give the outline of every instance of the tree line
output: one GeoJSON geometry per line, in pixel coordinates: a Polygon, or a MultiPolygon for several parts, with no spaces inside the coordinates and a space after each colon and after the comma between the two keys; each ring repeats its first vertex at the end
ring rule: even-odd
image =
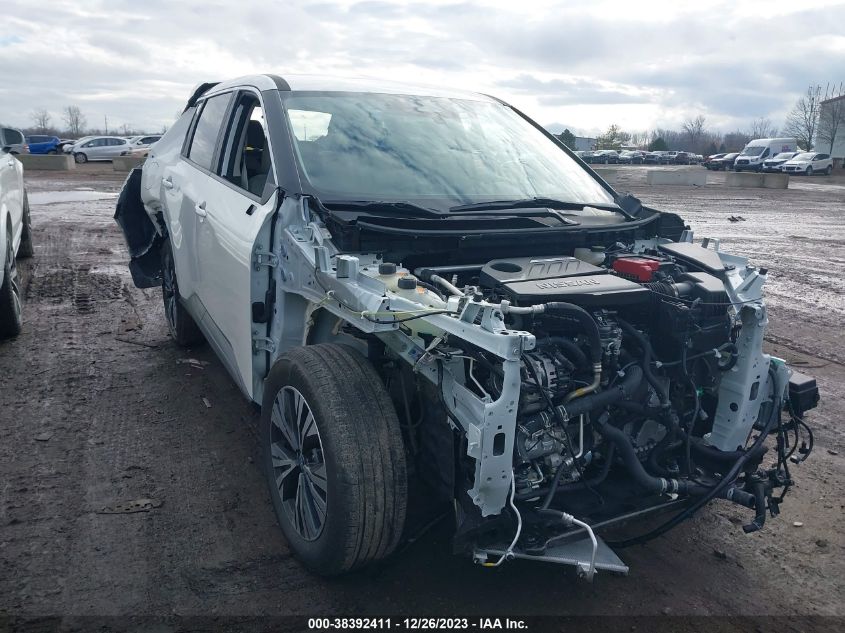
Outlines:
{"type": "MultiPolygon", "coordinates": [[[[767,118],[761,117],[752,121],[747,129],[740,129],[725,133],[715,130],[708,129],[706,118],[702,115],[689,118],[683,122],[680,129],[659,128],[637,132],[627,132],[615,123],[596,139],[596,149],[619,149],[624,146],[631,146],[652,151],[665,151],[669,150],[688,151],[704,155],[740,151],[752,139],[782,136],[796,139],[799,147],[806,149],[812,148],[831,153],[836,135],[845,132],[845,97],[845,84],[840,84],[838,88],[829,86],[823,91],[819,85],[809,87],[804,95],[798,99],[780,129],[767,118]]],[[[576,135],[566,128],[558,138],[571,149],[576,149],[576,135]]]]}
{"type": "MultiPolygon", "coordinates": [[[[110,134],[125,136],[151,134],[146,130],[138,129],[127,122],[109,129],[107,119],[105,119],[103,128],[93,127],[88,127],[87,117],[78,105],[68,105],[63,108],[59,121],[55,122],[51,113],[44,109],[35,109],[30,114],[31,125],[21,130],[26,136],[32,134],[58,136],[62,138],[70,138],[75,139],[87,135],[106,135],[110,134]]],[[[163,134],[166,130],[165,126],[159,133],[163,134]]]]}

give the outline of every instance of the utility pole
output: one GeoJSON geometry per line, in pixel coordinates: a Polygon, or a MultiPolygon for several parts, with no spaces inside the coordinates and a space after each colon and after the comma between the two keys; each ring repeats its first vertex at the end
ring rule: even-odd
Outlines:
{"type": "Polygon", "coordinates": [[[107,135],[108,135],[108,124],[107,115],[104,115],[104,119],[105,129],[104,134],[107,135]]]}

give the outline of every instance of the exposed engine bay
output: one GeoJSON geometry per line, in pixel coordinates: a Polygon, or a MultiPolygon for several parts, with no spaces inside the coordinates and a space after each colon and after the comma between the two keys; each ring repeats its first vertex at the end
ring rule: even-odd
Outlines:
{"type": "Polygon", "coordinates": [[[369,263],[344,254],[317,264],[317,281],[328,291],[324,303],[369,322],[381,344],[386,381],[397,383],[389,374],[399,372],[403,387],[393,390],[397,410],[406,412],[406,444],[416,451],[421,472],[454,496],[457,513],[455,548],[492,567],[515,556],[571,564],[590,579],[598,568],[626,573],[626,566],[595,532],[654,514],[672,516],[654,530],[610,545],[624,546],[657,537],[717,497],[749,508],[746,533],[762,529],[768,514],[774,516],[792,481],[788,464],[802,462],[812,449],[812,433],[802,417],[819,399],[814,380],[791,371],[783,361],[762,352],[767,317],[761,294],[767,271],[749,266],[746,260],[692,242],[689,232],[681,242],[659,239],[531,257],[502,258],[476,264],[406,268],[374,259],[369,263]],[[368,308],[359,291],[370,289],[382,296],[368,308]],[[330,283],[355,279],[356,295],[330,283]],[[401,369],[390,358],[401,358],[409,364],[401,369]],[[452,435],[443,436],[447,419],[452,435]]]}

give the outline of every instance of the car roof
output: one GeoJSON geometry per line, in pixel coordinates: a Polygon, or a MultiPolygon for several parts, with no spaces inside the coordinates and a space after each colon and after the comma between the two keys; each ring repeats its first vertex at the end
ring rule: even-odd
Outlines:
{"type": "Polygon", "coordinates": [[[437,86],[388,81],[383,79],[343,77],[323,75],[292,74],[281,77],[277,75],[265,74],[261,75],[251,75],[221,82],[204,91],[203,95],[209,95],[245,85],[254,87],[261,91],[267,90],[298,91],[353,92],[427,96],[457,98],[491,102],[497,102],[494,98],[483,94],[437,86]]]}

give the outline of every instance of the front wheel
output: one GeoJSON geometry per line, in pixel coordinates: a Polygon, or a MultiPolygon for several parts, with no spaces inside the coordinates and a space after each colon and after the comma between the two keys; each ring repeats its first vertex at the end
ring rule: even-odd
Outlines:
{"type": "Polygon", "coordinates": [[[813,174],[813,168],[810,166],[808,166],[805,171],[805,175],[808,176],[812,176],[813,174]]]}
{"type": "Polygon", "coordinates": [[[162,293],[166,319],[171,335],[178,345],[182,347],[190,347],[200,343],[204,340],[202,333],[192,317],[181,302],[170,239],[168,238],[162,243],[162,293]]]}
{"type": "Polygon", "coordinates": [[[373,366],[360,353],[341,345],[322,344],[297,348],[280,357],[265,381],[260,428],[262,459],[277,520],[294,554],[311,570],[322,575],[338,575],[383,559],[395,549],[403,531],[407,500],[407,487],[405,455],[398,419],[389,396],[373,366]]]}
{"type": "Polygon", "coordinates": [[[14,251],[11,234],[7,234],[6,245],[6,255],[3,265],[4,271],[3,282],[0,286],[0,339],[10,338],[16,336],[20,333],[22,325],[22,310],[21,293],[14,251]]]}
{"type": "Polygon", "coordinates": [[[828,177],[829,176],[832,174],[833,169],[832,165],[830,165],[826,168],[825,173],[828,177]]]}
{"type": "Polygon", "coordinates": [[[74,159],[76,163],[81,164],[86,163],[88,160],[87,155],[83,153],[75,153],[74,155],[74,159]]]}

